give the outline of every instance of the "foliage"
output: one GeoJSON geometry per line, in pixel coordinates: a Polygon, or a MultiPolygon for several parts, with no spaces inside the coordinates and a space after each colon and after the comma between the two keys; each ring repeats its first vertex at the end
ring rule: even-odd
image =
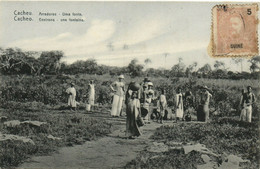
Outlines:
{"type": "Polygon", "coordinates": [[[129,63],[128,68],[127,66],[130,76],[134,77],[139,76],[141,75],[143,67],[143,65],[136,63],[139,61],[136,59],[134,59],[129,63]]]}
{"type": "Polygon", "coordinates": [[[251,63],[250,68],[250,69],[252,72],[256,72],[258,69],[258,73],[260,69],[260,56],[256,56],[247,61],[251,63]]]}
{"type": "MultiPolygon", "coordinates": [[[[122,67],[99,65],[95,59],[79,60],[71,64],[67,64],[63,62],[60,62],[64,55],[62,51],[46,51],[42,52],[32,51],[23,51],[17,48],[8,48],[6,49],[0,48],[0,72],[5,75],[21,75],[25,74],[32,75],[50,75],[67,74],[71,75],[80,74],[90,74],[103,75],[108,73],[112,76],[122,74],[129,75],[132,77],[136,77],[144,75],[156,77],[162,76],[165,77],[197,77],[201,78],[224,79],[259,79],[260,76],[259,71],[259,56],[254,57],[247,61],[251,63],[250,67],[251,73],[243,72],[243,58],[234,58],[233,61],[234,64],[241,64],[241,72],[234,72],[230,71],[228,72],[225,66],[225,63],[219,60],[215,61],[214,66],[215,70],[212,71],[210,66],[208,63],[200,68],[197,68],[197,62],[195,62],[190,65],[186,65],[182,62],[182,58],[179,58],[179,62],[173,66],[170,70],[163,68],[148,68],[148,66],[153,60],[146,58],[143,65],[138,63],[138,59],[134,59],[126,66],[122,67]]],[[[166,53],[164,55],[166,62],[166,57],[170,54],[166,53]]]]}

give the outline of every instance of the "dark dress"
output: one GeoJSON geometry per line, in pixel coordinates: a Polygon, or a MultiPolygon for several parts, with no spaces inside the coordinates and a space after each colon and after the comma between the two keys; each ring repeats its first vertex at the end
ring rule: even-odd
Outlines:
{"type": "Polygon", "coordinates": [[[137,118],[139,115],[140,108],[140,104],[139,99],[135,98],[130,98],[130,96],[127,92],[126,101],[126,116],[127,114],[126,123],[126,135],[127,137],[136,136],[140,136],[141,134],[141,133],[137,124],[137,118]]]}

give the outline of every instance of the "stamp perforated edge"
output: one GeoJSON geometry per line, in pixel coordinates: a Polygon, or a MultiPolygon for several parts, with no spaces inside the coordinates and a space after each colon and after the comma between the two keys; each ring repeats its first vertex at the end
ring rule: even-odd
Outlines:
{"type": "Polygon", "coordinates": [[[258,12],[259,10],[258,3],[253,3],[251,4],[219,4],[212,7],[211,12],[211,33],[210,42],[208,48],[208,53],[211,57],[218,58],[222,58],[233,57],[238,58],[236,57],[250,58],[254,56],[259,55],[259,45],[258,28],[259,23],[258,12]],[[234,54],[228,55],[230,54],[224,55],[215,55],[215,51],[214,34],[214,26],[217,26],[214,23],[215,19],[214,16],[214,9],[226,6],[254,6],[255,4],[256,8],[257,14],[256,12],[257,26],[256,32],[257,38],[257,53],[253,54],[242,53],[241,55],[232,55],[234,54]]]}

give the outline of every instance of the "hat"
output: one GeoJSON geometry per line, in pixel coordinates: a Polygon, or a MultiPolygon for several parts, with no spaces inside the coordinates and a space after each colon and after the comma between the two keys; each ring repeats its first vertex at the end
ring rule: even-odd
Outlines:
{"type": "Polygon", "coordinates": [[[153,86],[153,83],[152,82],[148,82],[147,85],[149,86],[153,86]]]}
{"type": "Polygon", "coordinates": [[[124,79],[124,75],[121,75],[117,77],[120,79],[124,79]]]}
{"type": "Polygon", "coordinates": [[[144,80],[144,82],[147,82],[148,81],[148,77],[145,77],[144,80]]]}

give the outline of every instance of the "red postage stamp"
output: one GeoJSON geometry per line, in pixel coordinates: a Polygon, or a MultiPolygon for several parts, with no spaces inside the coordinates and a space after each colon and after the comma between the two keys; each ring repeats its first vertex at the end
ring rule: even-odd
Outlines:
{"type": "Polygon", "coordinates": [[[258,4],[244,5],[237,5],[233,4],[231,5],[218,5],[213,8],[212,13],[213,11],[212,41],[213,41],[212,46],[212,52],[214,57],[223,56],[253,56],[258,55],[258,32],[257,34],[258,20],[257,14],[258,8],[258,4]]]}

